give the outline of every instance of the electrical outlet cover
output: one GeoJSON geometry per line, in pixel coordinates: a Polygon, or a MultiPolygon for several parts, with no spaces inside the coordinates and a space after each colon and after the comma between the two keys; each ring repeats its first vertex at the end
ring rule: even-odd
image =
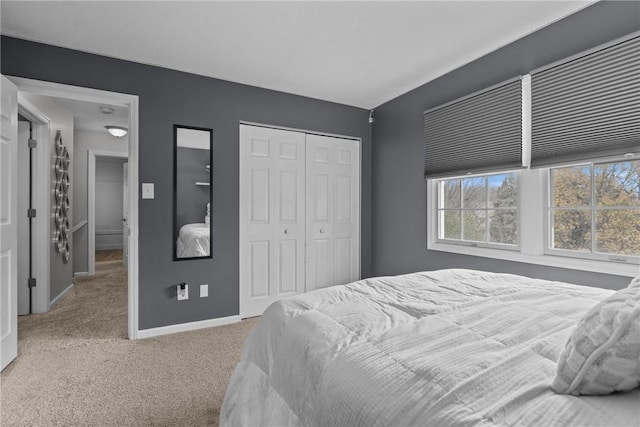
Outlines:
{"type": "Polygon", "coordinates": [[[181,285],[177,285],[177,299],[180,300],[187,300],[188,298],[188,284],[184,284],[184,289],[181,289],[181,285]]]}

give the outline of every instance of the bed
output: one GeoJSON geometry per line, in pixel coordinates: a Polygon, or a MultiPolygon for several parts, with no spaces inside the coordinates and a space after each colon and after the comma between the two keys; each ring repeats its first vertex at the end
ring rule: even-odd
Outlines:
{"type": "Polygon", "coordinates": [[[426,425],[432,426],[523,425],[550,426],[638,426],[640,422],[640,389],[601,396],[578,396],[557,394],[550,387],[556,373],[558,359],[579,320],[595,305],[613,295],[614,291],[509,275],[458,269],[368,279],[345,285],[326,288],[274,303],[265,312],[248,339],[227,390],[220,416],[221,426],[293,426],[298,425],[375,426],[426,425]]]}
{"type": "Polygon", "coordinates": [[[179,235],[176,244],[176,252],[178,258],[184,258],[209,256],[210,246],[210,226],[205,223],[190,223],[180,227],[179,235]]]}

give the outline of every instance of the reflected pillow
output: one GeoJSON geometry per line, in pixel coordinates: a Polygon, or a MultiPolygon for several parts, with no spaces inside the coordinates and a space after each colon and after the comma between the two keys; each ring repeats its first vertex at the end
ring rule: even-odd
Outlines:
{"type": "Polygon", "coordinates": [[[584,395],[601,395],[634,389],[640,385],[640,277],[634,279],[628,287],[617,292],[588,311],[578,324],[569,339],[557,363],[557,371],[552,384],[552,389],[559,394],[584,395]]]}

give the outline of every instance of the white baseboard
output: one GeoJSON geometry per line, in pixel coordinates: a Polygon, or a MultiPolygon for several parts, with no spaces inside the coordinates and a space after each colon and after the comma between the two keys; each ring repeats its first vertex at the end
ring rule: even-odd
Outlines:
{"type": "Polygon", "coordinates": [[[65,297],[68,292],[72,289],[73,285],[73,283],[72,283],[51,301],[49,305],[49,309],[50,309],[62,299],[65,297]]]}
{"type": "Polygon", "coordinates": [[[137,338],[141,339],[176,333],[225,325],[239,322],[241,319],[239,315],[226,317],[192,322],[140,330],[137,332],[137,338]]]}
{"type": "Polygon", "coordinates": [[[74,278],[77,277],[88,276],[89,274],[88,270],[83,272],[74,272],[73,276],[74,278]]]}

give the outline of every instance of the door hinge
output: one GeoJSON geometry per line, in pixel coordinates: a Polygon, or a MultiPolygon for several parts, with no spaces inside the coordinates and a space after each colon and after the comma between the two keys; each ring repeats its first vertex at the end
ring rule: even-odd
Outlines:
{"type": "Polygon", "coordinates": [[[27,217],[30,218],[35,218],[37,213],[36,210],[37,209],[27,209],[27,217]]]}
{"type": "Polygon", "coordinates": [[[28,142],[28,148],[37,148],[37,140],[33,139],[29,139],[28,142]]]}
{"type": "Polygon", "coordinates": [[[29,278],[28,281],[28,287],[31,288],[36,287],[36,278],[29,278]]]}

